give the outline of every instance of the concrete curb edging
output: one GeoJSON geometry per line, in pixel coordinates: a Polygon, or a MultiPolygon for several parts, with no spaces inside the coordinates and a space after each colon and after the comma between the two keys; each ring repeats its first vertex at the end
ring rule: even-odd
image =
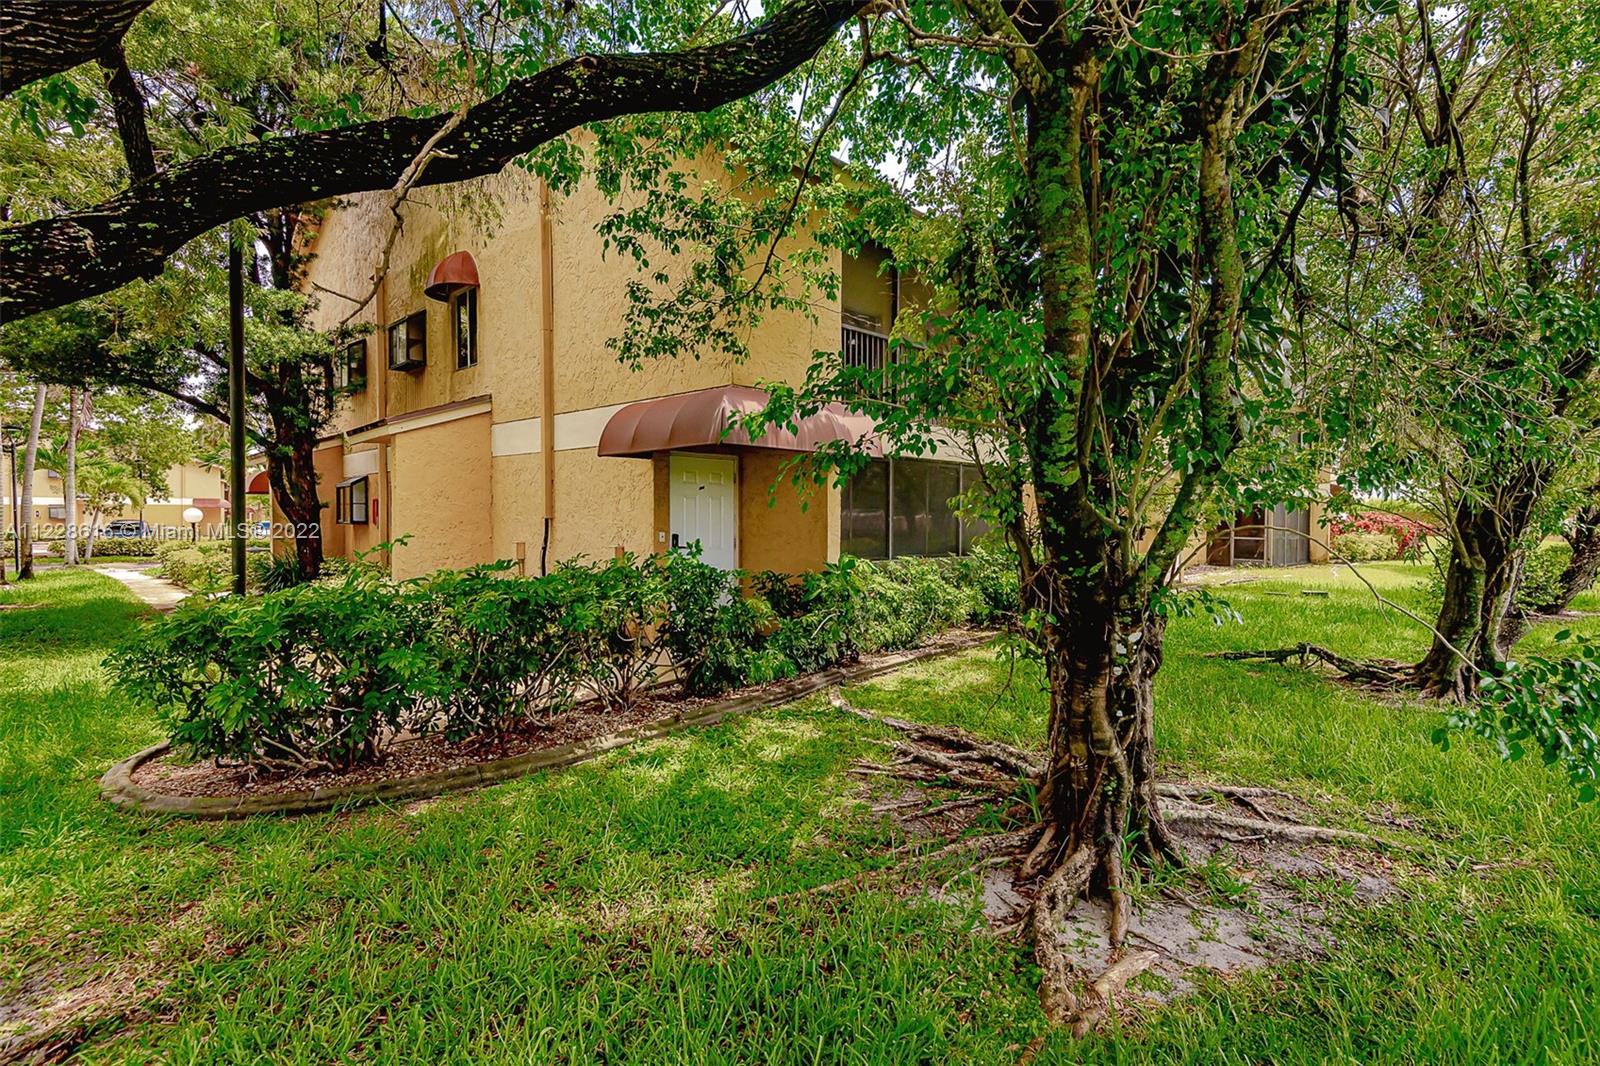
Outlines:
{"type": "Polygon", "coordinates": [[[873,663],[834,668],[795,678],[764,690],[699,707],[686,714],[563,745],[455,769],[385,781],[255,797],[179,796],[154,791],[133,783],[133,774],[144,764],[169,752],[170,744],[162,741],[113,765],[100,780],[102,797],[116,806],[201,819],[224,819],[266,814],[298,815],[375,803],[417,799],[494,784],[540,770],[559,768],[582,762],[639,740],[652,739],[689,728],[712,725],[732,716],[789,703],[833,685],[858,683],[916,662],[970,650],[988,643],[995,635],[986,633],[940,645],[896,653],[873,663]]]}

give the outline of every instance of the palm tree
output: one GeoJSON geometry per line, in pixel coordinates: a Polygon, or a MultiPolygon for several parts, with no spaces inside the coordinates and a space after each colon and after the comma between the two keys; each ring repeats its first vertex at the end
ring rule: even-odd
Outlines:
{"type": "Polygon", "coordinates": [[[98,531],[103,514],[113,508],[131,507],[137,509],[146,506],[146,484],[135,476],[131,467],[93,454],[86,457],[79,472],[79,488],[86,502],[88,531],[84,561],[92,559],[98,531]]]}

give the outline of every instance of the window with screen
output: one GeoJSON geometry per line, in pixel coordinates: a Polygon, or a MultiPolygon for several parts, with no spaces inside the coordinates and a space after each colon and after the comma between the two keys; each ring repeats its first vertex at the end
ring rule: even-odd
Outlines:
{"type": "Polygon", "coordinates": [[[340,389],[355,392],[363,392],[366,387],[366,361],[367,347],[365,339],[359,339],[345,346],[336,360],[336,383],[340,389]]]}
{"type": "Polygon", "coordinates": [[[365,475],[342,483],[336,487],[335,515],[337,524],[367,524],[369,520],[369,479],[365,475]]]}
{"type": "Polygon", "coordinates": [[[390,368],[397,370],[416,370],[426,367],[426,310],[414,313],[392,324],[388,329],[388,359],[390,368]]]}
{"type": "Polygon", "coordinates": [[[860,558],[881,559],[888,557],[888,461],[872,460],[867,467],[849,480],[843,489],[842,508],[841,551],[860,558]]]}
{"type": "Polygon", "coordinates": [[[875,460],[847,482],[842,494],[841,551],[861,558],[880,559],[904,556],[932,556],[964,554],[975,540],[989,530],[985,522],[963,519],[953,501],[981,484],[975,465],[915,459],[875,460]]]}
{"type": "Polygon", "coordinates": [[[458,293],[453,299],[452,305],[454,324],[456,369],[461,370],[476,366],[478,361],[477,332],[477,288],[467,288],[458,293]]]}

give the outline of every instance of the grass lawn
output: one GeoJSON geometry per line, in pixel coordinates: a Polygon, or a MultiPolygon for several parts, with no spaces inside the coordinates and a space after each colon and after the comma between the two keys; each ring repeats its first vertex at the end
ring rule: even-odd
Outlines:
{"type": "MultiPolygon", "coordinates": [[[[97,664],[109,646],[139,623],[143,610],[119,584],[92,572],[51,571],[0,600],[41,606],[0,612],[0,1032],[10,1003],[78,987],[116,1007],[79,1035],[82,1061],[481,1062],[1013,1062],[1045,1025],[1034,998],[1036,974],[1027,948],[989,934],[977,911],[883,884],[854,893],[807,896],[799,891],[877,863],[895,831],[858,801],[850,761],[876,752],[877,727],[812,701],[610,754],[587,765],[417,805],[296,819],[206,824],[123,813],[96,799],[96,779],[109,763],[160,737],[151,716],[113,701],[97,664]]],[[[1218,589],[1245,617],[1241,626],[1190,617],[1174,624],[1158,689],[1157,743],[1176,774],[1296,789],[1353,825],[1362,810],[1407,818],[1472,862],[1406,878],[1383,904],[1358,908],[1330,890],[1339,939],[1329,958],[1217,981],[1128,1028],[1078,1042],[1052,1033],[1036,1062],[1600,1062],[1600,805],[1580,806],[1561,776],[1533,763],[1503,765],[1482,744],[1463,738],[1442,753],[1430,741],[1436,709],[1378,701],[1289,667],[1208,661],[1203,652],[1313,640],[1347,652],[1402,657],[1421,652],[1422,632],[1343,573],[1317,566],[1218,589]]],[[[856,705],[1021,742],[1042,740],[1044,708],[1037,674],[981,653],[911,668],[848,693],[856,705]]],[[[1421,569],[1384,563],[1366,569],[1392,598],[1422,608],[1421,569]]]]}

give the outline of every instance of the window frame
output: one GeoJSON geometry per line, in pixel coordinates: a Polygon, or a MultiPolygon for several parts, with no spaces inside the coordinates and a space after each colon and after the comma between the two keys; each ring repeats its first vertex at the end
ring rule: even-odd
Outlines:
{"type": "Polygon", "coordinates": [[[470,286],[459,291],[450,299],[450,315],[451,329],[455,352],[455,369],[459,371],[476,367],[479,362],[478,325],[478,287],[470,286]],[[461,315],[464,307],[468,317],[466,338],[461,333],[461,315]],[[463,339],[466,340],[466,357],[463,361],[463,339]]]}
{"type": "Polygon", "coordinates": [[[370,474],[348,479],[336,486],[335,515],[336,525],[370,525],[371,506],[370,493],[370,474]],[[356,489],[360,487],[360,518],[356,516],[356,489]]]}
{"type": "MultiPolygon", "coordinates": [[[[885,553],[859,556],[871,560],[890,560],[902,557],[942,558],[963,556],[969,553],[973,541],[990,531],[982,523],[964,516],[953,506],[948,508],[956,524],[956,546],[953,552],[936,555],[926,555],[905,551],[896,541],[895,530],[897,514],[897,467],[909,464],[953,468],[956,473],[957,496],[964,494],[980,481],[976,464],[957,461],[906,457],[869,460],[869,464],[885,464],[884,487],[885,496],[883,541],[885,553]]],[[[913,515],[925,515],[929,521],[921,531],[924,547],[935,513],[928,495],[933,483],[931,469],[916,475],[922,478],[924,486],[922,508],[913,515]]],[[[854,514],[853,487],[855,479],[865,472],[865,468],[843,486],[841,504],[841,543],[845,532],[842,525],[845,514],[854,514]]],[[[915,519],[908,515],[908,522],[915,519]]]]}
{"type": "Polygon", "coordinates": [[[336,386],[353,394],[365,392],[367,385],[367,339],[363,337],[352,341],[342,347],[336,359],[335,372],[336,386]],[[354,369],[359,365],[359,373],[354,369]]]}
{"type": "Polygon", "coordinates": [[[386,330],[387,344],[387,357],[389,369],[397,371],[412,371],[424,369],[427,364],[427,313],[425,308],[390,323],[386,330]],[[397,345],[397,331],[403,331],[404,341],[403,351],[397,345]]]}

